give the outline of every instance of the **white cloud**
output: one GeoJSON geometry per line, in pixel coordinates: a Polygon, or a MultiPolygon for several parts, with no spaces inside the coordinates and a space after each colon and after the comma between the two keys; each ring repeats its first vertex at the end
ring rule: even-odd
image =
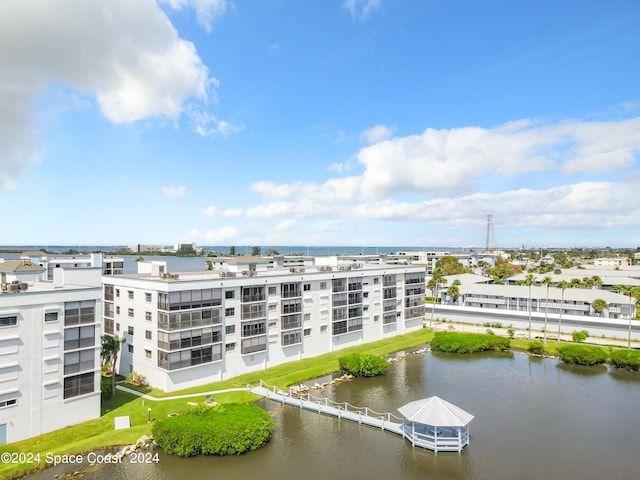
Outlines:
{"type": "MultiPolygon", "coordinates": [[[[259,182],[252,185],[253,190],[263,195],[264,203],[246,209],[246,217],[256,219],[292,218],[301,219],[342,219],[353,222],[368,221],[430,222],[442,225],[465,227],[475,225],[482,230],[487,213],[492,212],[503,224],[515,227],[568,228],[632,227],[640,222],[640,174],[636,159],[640,150],[640,117],[624,120],[601,122],[568,121],[557,123],[527,120],[520,120],[489,129],[476,127],[442,130],[427,129],[422,134],[388,140],[362,149],[356,157],[364,167],[364,174],[332,178],[320,184],[299,182],[287,184],[259,182]],[[536,180],[535,187],[528,187],[530,178],[536,180]]],[[[344,167],[335,165],[332,170],[342,174],[344,167]]]]}
{"type": "MultiPolygon", "coordinates": [[[[198,55],[193,44],[180,38],[176,30],[154,0],[112,0],[105,2],[98,0],[69,1],[65,0],[8,0],[0,3],[0,64],[12,67],[4,68],[0,90],[0,189],[5,190],[14,187],[17,179],[36,164],[41,155],[34,143],[36,133],[30,114],[39,96],[52,84],[62,85],[95,99],[102,114],[113,123],[124,124],[145,118],[162,117],[177,120],[189,100],[205,103],[215,98],[215,80],[209,78],[209,71],[198,55]]],[[[226,2],[183,2],[175,0],[174,5],[189,5],[201,12],[220,12],[214,4],[226,2]]],[[[225,122],[205,117],[204,128],[227,134],[234,129],[225,122]]]]}
{"type": "Polygon", "coordinates": [[[194,128],[197,133],[202,136],[215,136],[220,135],[225,137],[236,133],[243,130],[244,126],[236,126],[218,118],[198,106],[191,106],[188,110],[188,115],[194,124],[194,128]]]}
{"type": "Polygon", "coordinates": [[[354,20],[359,21],[363,21],[374,11],[381,7],[381,0],[343,0],[343,8],[348,10],[354,20]]]}
{"type": "Polygon", "coordinates": [[[181,10],[187,8],[193,9],[196,13],[199,24],[208,32],[212,31],[213,26],[220,17],[222,17],[227,10],[228,6],[228,2],[225,0],[160,0],[164,3],[169,5],[169,7],[175,10],[181,10]]]}
{"type": "Polygon", "coordinates": [[[228,209],[221,211],[217,207],[213,206],[209,206],[209,207],[198,210],[200,214],[205,216],[212,217],[229,218],[241,216],[245,211],[242,209],[228,209]]]}
{"type": "Polygon", "coordinates": [[[163,187],[162,189],[162,193],[172,198],[178,198],[183,197],[186,193],[186,187],[182,186],[177,188],[171,187],[163,187]]]}
{"type": "Polygon", "coordinates": [[[239,236],[239,232],[237,228],[232,226],[227,226],[214,230],[210,230],[205,233],[204,237],[207,241],[217,243],[223,244],[237,240],[239,236]]]}
{"type": "Polygon", "coordinates": [[[283,221],[276,225],[275,230],[280,233],[288,232],[289,231],[293,228],[295,227],[296,223],[294,220],[289,219],[287,220],[283,220],[283,221]]]}
{"type": "Polygon", "coordinates": [[[377,125],[362,132],[361,137],[362,140],[370,144],[378,143],[379,142],[390,139],[393,135],[393,133],[396,129],[396,127],[387,127],[384,125],[377,125]]]}

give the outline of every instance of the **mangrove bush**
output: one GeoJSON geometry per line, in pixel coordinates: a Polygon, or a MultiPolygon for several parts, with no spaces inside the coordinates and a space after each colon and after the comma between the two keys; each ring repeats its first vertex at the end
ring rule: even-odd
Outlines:
{"type": "Polygon", "coordinates": [[[386,373],[388,369],[388,364],[386,360],[380,357],[367,353],[355,353],[339,358],[339,365],[341,373],[349,374],[356,376],[371,377],[381,375],[386,373]]]}
{"type": "Polygon", "coordinates": [[[168,454],[175,454],[182,457],[192,456],[201,454],[208,455],[234,455],[253,451],[265,445],[271,437],[274,426],[273,421],[265,411],[255,405],[230,403],[213,406],[199,406],[182,415],[167,418],[156,422],[152,428],[152,433],[155,443],[159,446],[168,454]]]}
{"type": "Polygon", "coordinates": [[[510,340],[507,338],[486,334],[472,334],[449,332],[437,332],[431,343],[432,350],[444,352],[463,353],[472,353],[481,351],[492,350],[504,351],[510,349],[510,340]]]}
{"type": "Polygon", "coordinates": [[[635,371],[640,371],[640,351],[624,350],[615,350],[611,352],[611,363],[614,367],[619,368],[635,371]]]}
{"type": "Polygon", "coordinates": [[[566,363],[591,366],[596,365],[600,365],[606,362],[609,356],[607,351],[600,347],[579,345],[565,345],[557,347],[561,360],[566,363]]]}

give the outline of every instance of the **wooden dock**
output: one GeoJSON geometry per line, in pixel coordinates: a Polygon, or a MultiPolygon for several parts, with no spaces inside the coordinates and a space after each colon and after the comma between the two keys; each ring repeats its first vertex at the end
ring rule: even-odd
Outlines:
{"type": "Polygon", "coordinates": [[[253,393],[285,405],[289,405],[303,409],[355,422],[359,424],[373,427],[399,435],[405,436],[405,432],[403,418],[392,414],[375,412],[367,407],[359,407],[351,405],[346,402],[342,403],[336,403],[327,398],[316,398],[308,392],[303,394],[295,394],[290,391],[280,391],[273,387],[269,387],[261,381],[260,386],[255,387],[248,385],[247,390],[253,393]]]}

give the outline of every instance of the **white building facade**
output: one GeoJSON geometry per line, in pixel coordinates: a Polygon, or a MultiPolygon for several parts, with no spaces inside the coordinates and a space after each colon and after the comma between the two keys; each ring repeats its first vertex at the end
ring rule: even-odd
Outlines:
{"type": "Polygon", "coordinates": [[[104,332],[126,337],[120,357],[119,372],[125,374],[134,371],[145,376],[151,385],[166,391],[173,391],[231,378],[246,373],[356,345],[362,344],[422,328],[424,313],[425,269],[419,266],[365,265],[321,265],[299,268],[277,268],[268,260],[260,261],[253,257],[243,264],[243,259],[236,259],[223,270],[174,274],[166,273],[161,268],[141,269],[150,273],[103,278],[104,332]]]}
{"type": "Polygon", "coordinates": [[[40,280],[46,270],[25,260],[0,262],[2,289],[0,296],[0,445],[15,442],[95,418],[100,417],[100,352],[101,268],[65,270],[59,269],[53,270],[54,280],[50,282],[40,280]]]}

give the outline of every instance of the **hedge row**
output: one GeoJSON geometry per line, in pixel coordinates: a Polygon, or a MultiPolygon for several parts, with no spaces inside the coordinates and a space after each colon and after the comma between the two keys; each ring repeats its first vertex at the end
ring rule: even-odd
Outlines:
{"type": "Polygon", "coordinates": [[[265,411],[255,405],[230,403],[211,407],[207,406],[199,406],[182,415],[157,421],[152,428],[152,432],[155,443],[159,446],[168,454],[175,454],[182,457],[192,456],[200,454],[211,455],[235,455],[255,450],[265,445],[271,437],[274,427],[273,421],[265,411]]]}
{"type": "Polygon", "coordinates": [[[603,364],[608,360],[609,356],[608,352],[604,349],[599,347],[578,345],[566,345],[557,347],[561,360],[566,363],[582,365],[599,365],[603,364]]]}
{"type": "Polygon", "coordinates": [[[341,373],[349,374],[356,376],[371,377],[381,375],[386,373],[388,369],[388,364],[386,360],[380,357],[367,353],[357,354],[359,353],[355,353],[339,358],[339,365],[341,373]]]}
{"type": "Polygon", "coordinates": [[[434,337],[431,343],[432,350],[444,352],[463,353],[472,353],[481,351],[494,350],[504,351],[510,349],[510,339],[488,334],[473,334],[450,332],[437,332],[434,337]]]}

